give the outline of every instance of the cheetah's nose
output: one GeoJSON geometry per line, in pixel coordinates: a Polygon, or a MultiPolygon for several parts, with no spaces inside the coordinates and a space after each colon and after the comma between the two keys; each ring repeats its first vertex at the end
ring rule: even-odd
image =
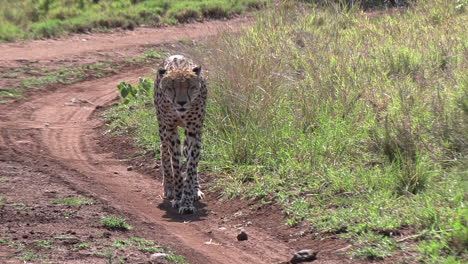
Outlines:
{"type": "Polygon", "coordinates": [[[179,106],[184,106],[187,102],[188,101],[177,101],[177,104],[181,105],[179,106]]]}

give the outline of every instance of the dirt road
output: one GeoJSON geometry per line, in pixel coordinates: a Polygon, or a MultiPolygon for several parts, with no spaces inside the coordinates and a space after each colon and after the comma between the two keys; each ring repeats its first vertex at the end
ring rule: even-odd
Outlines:
{"type": "MultiPolygon", "coordinates": [[[[100,79],[81,82],[52,91],[37,93],[26,99],[0,106],[0,168],[17,168],[20,163],[19,174],[30,175],[26,180],[28,187],[37,186],[30,191],[23,192],[20,181],[10,181],[9,197],[28,197],[41,200],[36,194],[50,188],[54,183],[70,186],[74,191],[99,201],[110,209],[127,215],[137,227],[151,224],[151,228],[140,228],[140,233],[159,243],[168,244],[191,263],[285,263],[296,250],[305,247],[322,250],[316,263],[357,263],[337,252],[348,244],[332,237],[317,241],[302,237],[307,227],[288,229],[280,222],[284,220],[276,208],[270,206],[253,210],[248,208],[249,202],[218,203],[216,194],[209,194],[207,200],[199,205],[200,210],[194,215],[181,216],[162,200],[161,174],[154,164],[141,164],[153,173],[143,173],[128,169],[128,165],[117,158],[119,148],[125,153],[125,142],[108,141],[102,134],[102,121],[93,114],[98,106],[109,105],[117,96],[116,85],[123,80],[135,82],[138,77],[148,75],[152,70],[147,67],[100,79]],[[249,240],[240,242],[235,239],[239,228],[245,228],[249,234],[249,240]],[[43,174],[45,179],[37,183],[31,171],[43,174]]],[[[214,35],[221,31],[237,29],[248,20],[242,19],[225,22],[218,21],[158,29],[138,29],[132,32],[78,36],[57,40],[48,40],[25,43],[0,44],[1,65],[13,66],[26,60],[51,61],[86,56],[91,52],[124,52],[132,47],[214,35]]],[[[74,260],[68,259],[67,263],[91,263],[75,255],[74,260]]],[[[0,226],[10,229],[12,220],[7,221],[2,216],[0,226]]],[[[0,260],[13,261],[7,253],[0,254],[0,260]]],[[[82,230],[88,227],[84,225],[73,227],[82,230]]],[[[128,150],[133,151],[133,146],[128,143],[128,150]]],[[[11,236],[5,231],[1,236],[11,236]]],[[[7,191],[6,187],[0,190],[7,191]]]]}

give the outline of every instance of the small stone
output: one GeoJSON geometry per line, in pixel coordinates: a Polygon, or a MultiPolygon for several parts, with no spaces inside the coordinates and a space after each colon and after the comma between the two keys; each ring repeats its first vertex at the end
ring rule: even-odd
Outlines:
{"type": "Polygon", "coordinates": [[[244,231],[243,228],[237,236],[237,240],[239,241],[243,241],[248,240],[248,236],[245,230],[244,231]]]}
{"type": "Polygon", "coordinates": [[[120,173],[116,171],[112,172],[115,174],[119,174],[120,173]]]}
{"type": "Polygon", "coordinates": [[[133,169],[133,167],[132,166],[128,166],[127,169],[127,171],[132,171],[133,169]]]}
{"type": "Polygon", "coordinates": [[[150,260],[155,261],[160,258],[166,258],[167,256],[167,254],[165,253],[155,253],[150,256],[150,260]]]}
{"type": "Polygon", "coordinates": [[[317,259],[316,257],[318,253],[318,252],[308,249],[304,249],[295,253],[293,257],[290,261],[291,264],[301,263],[304,262],[308,262],[313,261],[317,259]]]}

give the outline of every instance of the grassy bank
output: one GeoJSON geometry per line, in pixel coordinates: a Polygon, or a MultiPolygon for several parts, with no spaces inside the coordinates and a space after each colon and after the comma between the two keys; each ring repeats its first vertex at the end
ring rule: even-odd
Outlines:
{"type": "Polygon", "coordinates": [[[24,97],[26,93],[36,92],[49,87],[60,85],[69,85],[87,80],[96,79],[106,77],[131,68],[154,65],[159,60],[163,53],[156,49],[147,49],[141,56],[135,57],[122,58],[114,57],[113,60],[104,60],[91,63],[82,64],[72,63],[61,65],[53,65],[35,64],[12,68],[7,69],[0,73],[0,104],[8,103],[16,99],[24,97]],[[15,80],[8,82],[2,82],[2,80],[15,80]]]}
{"type": "MultiPolygon", "coordinates": [[[[412,252],[412,258],[428,263],[463,263],[467,261],[468,213],[466,209],[468,120],[467,37],[466,2],[432,0],[420,2],[400,13],[389,15],[368,16],[352,9],[344,13],[340,8],[314,9],[285,7],[259,16],[256,25],[239,36],[228,36],[187,53],[209,69],[210,97],[207,120],[205,124],[202,169],[219,175],[216,187],[226,197],[254,197],[262,201],[280,204],[289,218],[286,224],[293,225],[305,221],[310,223],[311,236],[319,236],[324,233],[337,233],[353,242],[353,256],[374,259],[386,258],[398,251],[412,252]]],[[[108,115],[113,131],[125,132],[132,131],[138,143],[147,148],[158,149],[157,125],[151,103],[151,96],[143,94],[113,109],[108,115]]]]}
{"type": "Polygon", "coordinates": [[[180,1],[160,0],[65,0],[3,0],[0,6],[0,41],[12,41],[20,39],[43,38],[48,38],[62,35],[72,32],[85,33],[91,31],[104,31],[116,27],[131,29],[141,24],[154,25],[181,23],[199,19],[220,18],[229,17],[247,10],[257,9],[266,5],[267,0],[221,0],[211,1],[205,0],[201,1],[187,0],[180,1]]]}

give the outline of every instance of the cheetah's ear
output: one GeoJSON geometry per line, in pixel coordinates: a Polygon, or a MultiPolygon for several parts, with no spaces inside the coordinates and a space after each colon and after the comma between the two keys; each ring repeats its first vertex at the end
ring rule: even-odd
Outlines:
{"type": "Polygon", "coordinates": [[[197,74],[199,77],[201,73],[201,66],[196,66],[198,67],[193,68],[193,72],[197,74]]]}
{"type": "Polygon", "coordinates": [[[162,77],[167,71],[166,69],[162,68],[158,70],[158,77],[162,77]]]}

